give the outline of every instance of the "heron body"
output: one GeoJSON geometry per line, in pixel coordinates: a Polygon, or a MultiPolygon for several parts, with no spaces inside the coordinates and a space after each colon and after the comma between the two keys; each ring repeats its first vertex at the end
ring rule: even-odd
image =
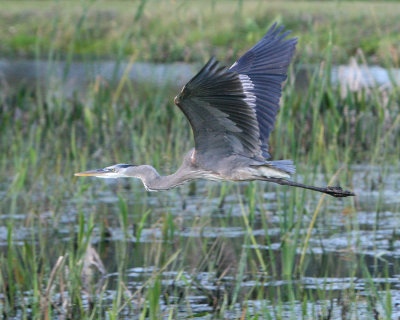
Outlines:
{"type": "Polygon", "coordinates": [[[282,91],[282,86],[287,77],[287,72],[297,44],[297,38],[286,38],[290,32],[281,33],[284,27],[277,27],[275,23],[260,41],[229,68],[222,66],[215,58],[211,58],[201,70],[185,85],[174,101],[188,119],[193,132],[195,147],[186,154],[181,165],[175,173],[167,176],[161,176],[153,166],[143,165],[119,164],[100,169],[76,173],[77,176],[94,176],[104,178],[132,177],[141,179],[146,189],[150,191],[167,190],[194,179],[205,179],[217,181],[245,181],[260,180],[309,189],[340,197],[354,195],[338,187],[323,188],[304,185],[287,179],[296,172],[292,160],[271,161],[268,146],[269,137],[274,127],[282,91]]]}

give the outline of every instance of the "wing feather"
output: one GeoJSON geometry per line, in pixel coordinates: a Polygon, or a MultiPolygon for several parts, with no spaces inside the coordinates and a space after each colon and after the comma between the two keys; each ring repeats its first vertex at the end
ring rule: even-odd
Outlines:
{"type": "Polygon", "coordinates": [[[282,92],[282,83],[286,80],[288,67],[293,56],[297,42],[297,38],[285,39],[290,33],[289,31],[280,34],[284,27],[283,26],[277,27],[275,23],[262,39],[231,66],[230,70],[234,71],[247,76],[253,84],[254,87],[252,91],[256,98],[255,105],[257,119],[259,124],[260,132],[261,148],[264,156],[269,159],[268,148],[268,142],[270,134],[273,130],[276,117],[279,107],[279,102],[282,92]]]}
{"type": "Polygon", "coordinates": [[[260,150],[260,135],[256,112],[246,101],[247,97],[238,73],[221,66],[213,57],[193,79],[189,81],[175,99],[176,104],[184,113],[190,122],[193,132],[195,141],[196,157],[202,157],[208,159],[219,159],[235,154],[239,154],[251,158],[263,160],[260,150]]]}
{"type": "Polygon", "coordinates": [[[196,158],[202,158],[210,163],[235,154],[258,161],[263,162],[269,157],[268,150],[268,139],[274,125],[281,95],[283,81],[286,80],[288,67],[296,46],[297,38],[283,40],[290,32],[281,33],[283,26],[277,28],[275,23],[260,41],[233,64],[230,69],[222,66],[213,58],[186,84],[179,95],[175,98],[175,102],[189,120],[194,134],[196,158]]]}

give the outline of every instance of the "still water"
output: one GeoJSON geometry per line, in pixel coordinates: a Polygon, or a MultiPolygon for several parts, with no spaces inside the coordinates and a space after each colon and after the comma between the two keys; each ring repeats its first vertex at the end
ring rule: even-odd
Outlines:
{"type": "MultiPolygon", "coordinates": [[[[140,310],[135,312],[135,304],[142,305],[140,293],[157,274],[161,282],[160,308],[167,319],[171,307],[178,318],[195,317],[199,319],[209,319],[219,310],[226,319],[240,318],[244,309],[250,314],[273,319],[295,318],[302,313],[304,320],[330,316],[333,320],[349,314],[351,318],[373,318],[373,311],[384,317],[383,303],[391,304],[393,319],[400,318],[400,195],[400,167],[381,168],[368,165],[359,165],[350,167],[352,188],[357,195],[352,206],[348,200],[326,198],[311,234],[304,258],[303,272],[300,276],[295,271],[300,262],[304,246],[304,239],[321,196],[311,192],[299,193],[299,205],[287,202],[289,189],[281,187],[265,188],[265,184],[222,184],[200,182],[163,193],[147,193],[138,182],[118,181],[80,180],[82,190],[73,196],[68,195],[57,206],[58,212],[46,211],[38,213],[39,225],[28,223],[31,212],[18,212],[12,215],[2,212],[0,216],[0,251],[6,254],[8,247],[8,223],[13,225],[12,245],[22,248],[27,244],[36,246],[38,251],[46,243],[49,259],[55,262],[60,255],[65,255],[79,236],[79,219],[93,223],[87,251],[83,262],[86,266],[82,275],[84,301],[88,310],[94,302],[111,309],[119,286],[123,281],[127,296],[134,295],[129,304],[121,310],[121,317],[127,319],[139,318],[140,310]],[[383,302],[374,303],[376,310],[371,311],[371,288],[375,289],[383,302]],[[348,303],[348,293],[357,293],[357,303],[348,303]],[[176,252],[177,256],[164,270],[160,270],[176,252]],[[231,306],[221,311],[224,303],[231,306]],[[105,289],[99,296],[99,287],[105,289]],[[251,193],[255,188],[257,196],[251,193]]],[[[70,97],[94,81],[117,83],[125,75],[136,83],[164,86],[169,83],[179,88],[198,70],[199,66],[184,64],[158,64],[115,62],[79,63],[0,60],[0,83],[7,89],[22,86],[43,87],[50,90],[53,85],[64,97],[70,97]]],[[[365,67],[354,64],[332,67],[331,82],[350,90],[373,87],[389,88],[400,79],[400,70],[386,70],[377,66],[365,67]]],[[[61,306],[66,293],[54,291],[52,297],[54,305],[61,306]]],[[[17,305],[28,305],[33,292],[26,292],[17,305]]],[[[326,177],[315,177],[315,184],[326,185],[326,177]]],[[[5,196],[7,187],[0,186],[0,197],[5,196]]],[[[296,81],[307,71],[298,70],[296,81]]],[[[303,178],[299,173],[294,178],[300,182],[303,178]]]]}
{"type": "MultiPolygon", "coordinates": [[[[82,92],[83,88],[94,81],[99,80],[109,84],[117,83],[125,76],[136,84],[146,85],[153,85],[159,87],[171,86],[175,88],[180,88],[201,68],[201,64],[174,63],[162,64],[136,62],[131,64],[125,61],[70,62],[19,60],[10,60],[0,59],[0,84],[9,88],[24,86],[52,88],[62,88],[62,94],[66,97],[72,97],[75,92],[82,92]]],[[[370,66],[357,64],[356,60],[352,59],[348,65],[340,65],[332,66],[330,77],[333,85],[341,85],[343,94],[348,90],[356,91],[375,87],[388,89],[400,83],[400,69],[388,69],[375,65],[370,66]]],[[[309,82],[309,78],[315,71],[319,72],[319,66],[303,66],[296,72],[296,82],[301,88],[309,82]]]]}
{"type": "MultiPolygon", "coordinates": [[[[294,269],[299,262],[304,243],[291,243],[290,237],[297,239],[293,228],[285,226],[289,217],[285,202],[287,189],[280,187],[263,190],[264,184],[253,184],[262,196],[257,198],[253,213],[249,214],[245,197],[249,184],[229,185],[223,199],[206,197],[209,190],[220,186],[215,183],[197,182],[195,190],[188,193],[188,185],[177,190],[161,193],[147,193],[138,185],[125,181],[86,181],[92,188],[82,195],[65,200],[63,212],[55,219],[51,212],[43,213],[41,217],[42,231],[55,248],[49,254],[56,258],[64,244],[77,237],[77,221],[82,214],[87,219],[94,216],[95,226],[90,239],[90,247],[93,253],[89,259],[91,272],[86,276],[95,288],[107,283],[107,288],[101,297],[93,293],[90,299],[100,299],[103,306],[112,306],[118,283],[122,278],[129,294],[139,291],[155,273],[159,271],[163,295],[160,299],[160,307],[168,319],[168,310],[173,307],[180,318],[195,316],[199,319],[210,319],[222,299],[232,299],[234,307],[221,312],[226,319],[240,317],[244,307],[251,314],[267,314],[272,318],[292,318],[295,313],[304,314],[306,319],[313,319],[329,313],[333,319],[341,317],[345,312],[361,319],[372,316],[368,301],[372,283],[386,302],[390,291],[393,319],[400,317],[400,231],[400,168],[386,168],[384,173],[380,167],[358,165],[351,168],[355,194],[355,210],[349,210],[343,200],[330,198],[319,214],[306,251],[304,275],[296,276],[287,273],[283,255],[294,249],[294,269]],[[180,249],[183,253],[163,271],[158,270],[160,256],[165,250],[165,260],[180,249]],[[289,297],[289,292],[304,292],[315,300],[305,302],[289,297]],[[128,224],[121,225],[121,197],[126,201],[128,224]],[[346,304],[345,290],[358,293],[358,303],[346,304]],[[265,271],[258,262],[256,249],[267,263],[265,271]],[[143,212],[149,212],[142,229],[138,231],[143,212]],[[166,230],[164,221],[169,219],[172,227],[166,230]],[[246,217],[251,225],[251,232],[246,226],[246,217]],[[249,239],[249,233],[254,236],[256,244],[249,239]],[[124,269],[119,269],[124,258],[124,269]],[[267,262],[272,258],[276,260],[272,263],[267,262]]],[[[11,216],[1,215],[2,222],[12,219],[14,224],[14,245],[21,246],[32,240],[32,230],[25,226],[25,213],[11,216]]],[[[321,196],[312,194],[303,210],[303,221],[297,231],[300,238],[306,234],[311,218],[321,196]]],[[[121,318],[130,319],[140,317],[132,310],[141,297],[136,297],[121,313],[121,318]]],[[[7,228],[0,222],[0,247],[7,248],[7,228]]],[[[61,301],[59,293],[55,292],[53,298],[55,305],[61,301]]],[[[384,315],[378,302],[376,311],[384,315]]],[[[295,223],[299,216],[295,214],[291,223],[295,223]]],[[[31,293],[26,291],[27,302],[31,293]]]]}

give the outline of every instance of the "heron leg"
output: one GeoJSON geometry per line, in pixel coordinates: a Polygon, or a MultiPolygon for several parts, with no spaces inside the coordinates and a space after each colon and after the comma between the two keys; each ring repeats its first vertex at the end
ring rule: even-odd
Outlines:
{"type": "Polygon", "coordinates": [[[265,181],[268,181],[276,183],[281,185],[285,185],[302,188],[328,194],[335,197],[342,197],[354,196],[356,195],[352,192],[347,190],[343,190],[340,186],[332,187],[333,186],[323,187],[319,187],[302,184],[297,182],[284,179],[280,178],[265,178],[265,181]]]}

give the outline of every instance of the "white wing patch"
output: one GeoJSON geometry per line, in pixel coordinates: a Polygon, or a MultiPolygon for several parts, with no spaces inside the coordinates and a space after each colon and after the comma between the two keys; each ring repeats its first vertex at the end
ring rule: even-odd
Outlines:
{"type": "Polygon", "coordinates": [[[255,108],[256,104],[256,97],[253,92],[254,88],[254,85],[250,78],[247,75],[243,74],[239,74],[239,78],[241,82],[244,92],[246,96],[245,101],[250,107],[255,108]]]}

